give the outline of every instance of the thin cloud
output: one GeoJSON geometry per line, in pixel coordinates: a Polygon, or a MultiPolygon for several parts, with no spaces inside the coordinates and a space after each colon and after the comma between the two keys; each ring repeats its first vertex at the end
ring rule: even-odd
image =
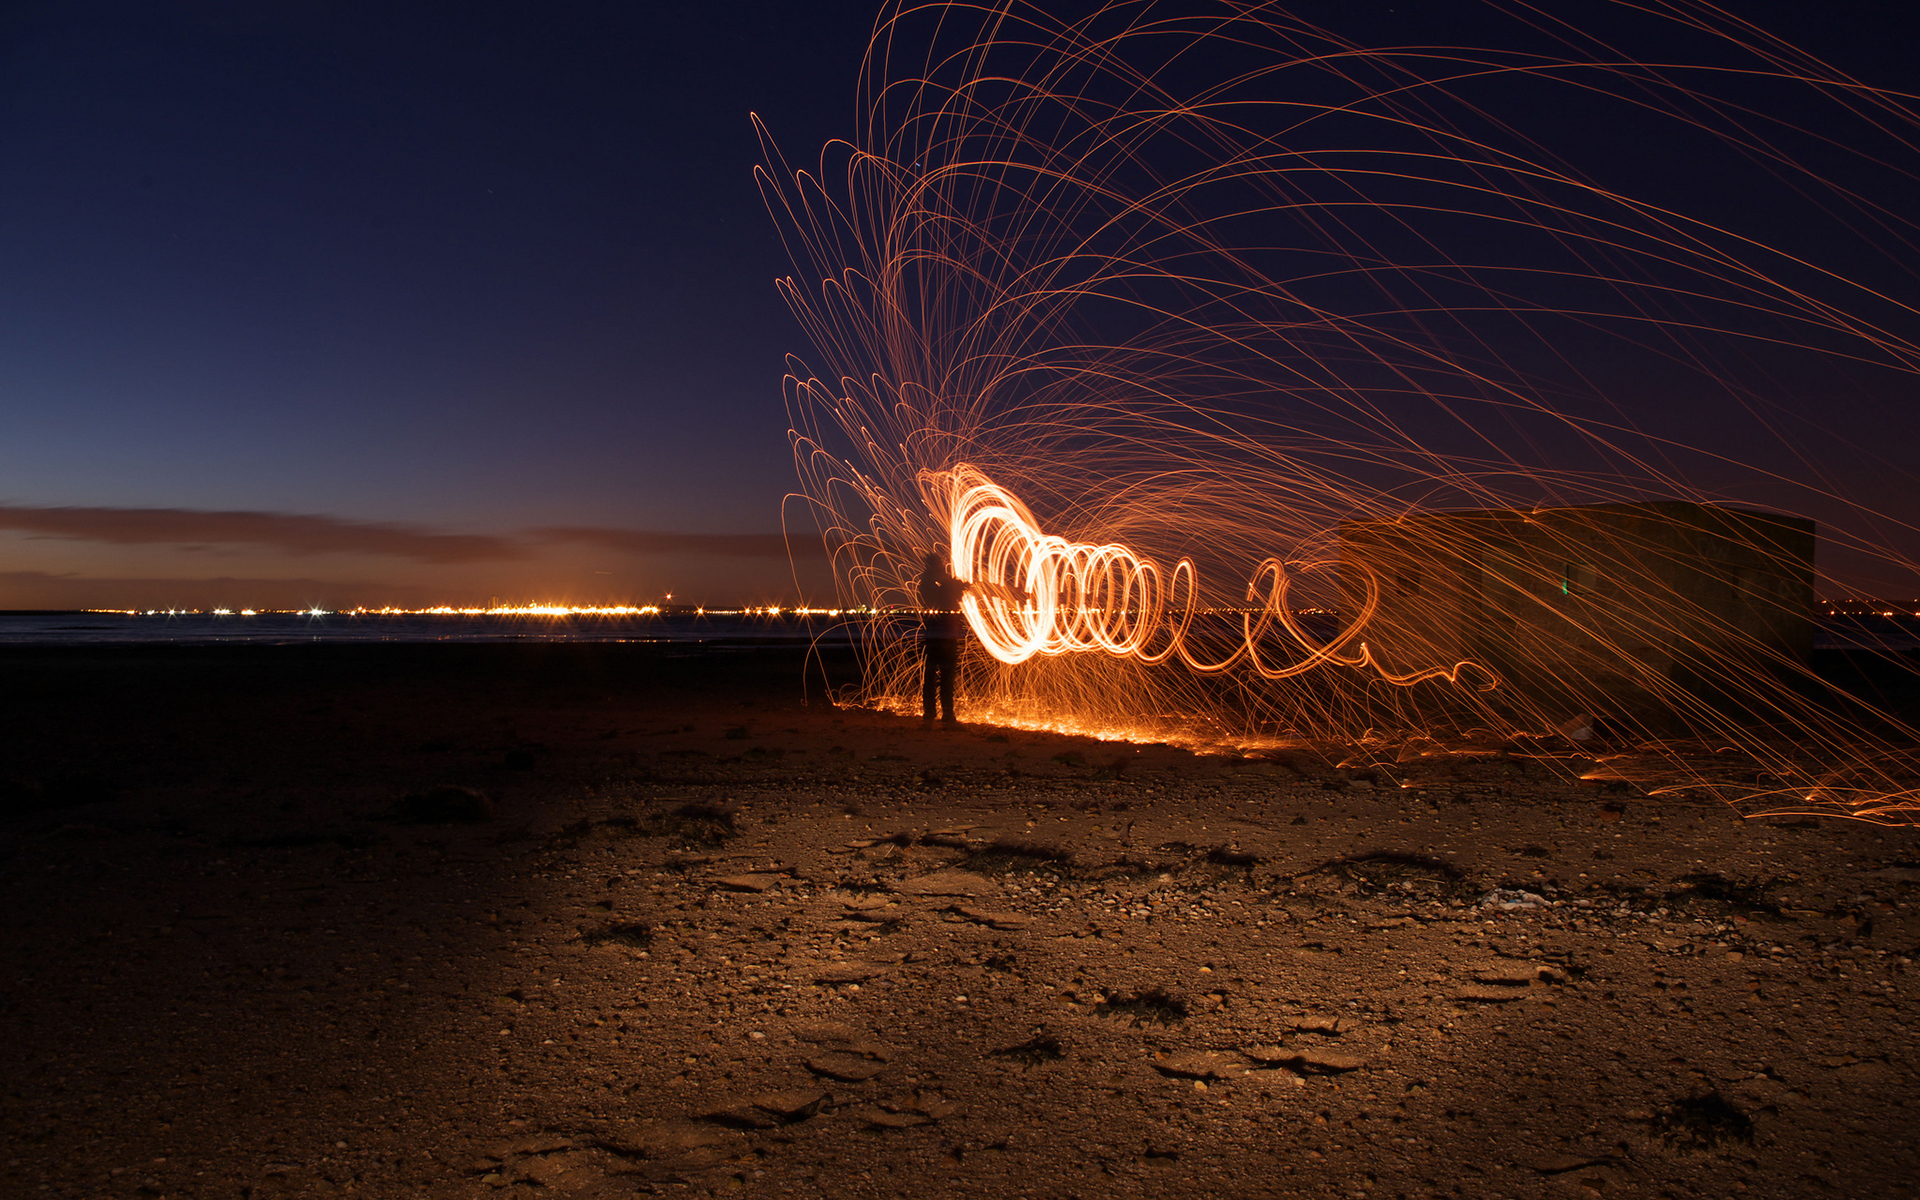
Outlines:
{"type": "Polygon", "coordinates": [[[19,609],[144,608],[165,607],[302,607],[316,603],[328,606],[358,603],[408,605],[443,602],[423,588],[409,585],[360,581],[333,581],[304,578],[281,579],[228,577],[196,578],[109,578],[27,571],[0,572],[0,608],[19,609]]]}
{"type": "Polygon", "coordinates": [[[643,555],[688,554],[743,558],[767,558],[810,557],[822,554],[819,538],[805,535],[682,533],[590,527],[545,527],[528,531],[531,535],[547,541],[587,545],[626,553],[643,555]]]}
{"type": "Polygon", "coordinates": [[[0,505],[0,528],[39,537],[105,542],[110,544],[255,545],[299,555],[338,553],[388,556],[438,564],[490,562],[528,558],[526,547],[497,536],[447,533],[403,524],[360,522],[325,516],[259,511],[207,511],[167,508],[53,507],[0,505]]]}

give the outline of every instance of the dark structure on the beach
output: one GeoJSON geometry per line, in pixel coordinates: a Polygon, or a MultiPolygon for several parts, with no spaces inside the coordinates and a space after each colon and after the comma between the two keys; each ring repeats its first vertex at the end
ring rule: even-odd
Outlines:
{"type": "Polygon", "coordinates": [[[1802,519],[1688,502],[1652,502],[1541,509],[1426,513],[1388,522],[1353,522],[1341,526],[1343,612],[1355,615],[1366,605],[1364,565],[1378,582],[1378,607],[1360,638],[1384,668],[1399,672],[1472,660],[1500,675],[1502,685],[1482,698],[1496,710],[1576,724],[1583,714],[1647,728],[1664,728],[1677,711],[1763,711],[1770,688],[1754,687],[1758,679],[1790,677],[1808,662],[1812,649],[1814,524],[1802,519]]]}

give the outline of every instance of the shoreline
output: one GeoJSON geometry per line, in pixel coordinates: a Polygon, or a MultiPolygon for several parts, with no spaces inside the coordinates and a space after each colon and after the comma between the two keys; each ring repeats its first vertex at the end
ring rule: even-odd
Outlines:
{"type": "Polygon", "coordinates": [[[1404,788],[1371,773],[986,727],[924,732],[915,719],[807,703],[806,653],[549,644],[2,650],[5,926],[0,1004],[15,1034],[0,1051],[7,1190],[48,1196],[841,1196],[1694,1195],[1908,1194],[1920,1170],[1917,1077],[1920,833],[1828,820],[1742,821],[1722,804],[1651,799],[1629,786],[1568,783],[1515,761],[1452,762],[1404,788]],[[407,805],[441,786],[484,794],[485,809],[407,805]],[[99,784],[47,804],[51,779],[99,784]]]}

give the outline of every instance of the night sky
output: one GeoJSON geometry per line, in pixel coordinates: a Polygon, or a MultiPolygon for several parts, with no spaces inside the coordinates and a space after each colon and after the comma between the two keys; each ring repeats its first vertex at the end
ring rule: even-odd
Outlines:
{"type": "Polygon", "coordinates": [[[779,381],[797,335],[771,281],[789,268],[751,176],[759,155],[749,112],[801,147],[851,132],[854,78],[870,27],[869,9],[787,5],[234,3],[10,4],[0,31],[0,497],[5,506],[0,605],[470,602],[478,598],[765,600],[792,596],[779,509],[794,480],[779,381]],[[288,586],[80,583],[84,580],[297,580],[288,586]]]}
{"type": "MultiPolygon", "coordinates": [[[[854,130],[854,87],[874,10],[867,5],[425,4],[234,0],[224,3],[11,3],[0,10],[0,608],[507,602],[760,602],[831,598],[816,552],[802,545],[799,591],[779,533],[793,473],[780,383],[785,353],[806,351],[771,282],[791,269],[751,176],[760,152],[747,114],[757,111],[795,163],[854,130]]],[[[1742,10],[1847,69],[1891,87],[1915,82],[1895,7],[1764,5],[1742,10]]],[[[1472,38],[1471,5],[1366,3],[1297,6],[1360,37],[1472,38]]]]}

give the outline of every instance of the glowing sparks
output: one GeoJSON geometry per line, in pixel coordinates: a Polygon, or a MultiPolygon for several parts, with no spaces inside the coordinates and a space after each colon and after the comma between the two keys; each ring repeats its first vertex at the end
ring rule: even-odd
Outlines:
{"type": "MultiPolygon", "coordinates": [[[[1609,752],[1758,812],[1809,805],[1882,820],[1920,812],[1919,732],[1855,696],[1899,753],[1862,749],[1861,723],[1807,698],[1829,685],[1765,638],[1808,613],[1757,542],[1733,548],[1746,566],[1671,571],[1699,585],[1625,584],[1645,571],[1596,572],[1589,556],[1522,562],[1525,540],[1435,533],[1451,584],[1339,554],[1342,527],[1412,527],[1429,510],[1512,512],[1670,500],[1726,507],[1671,464],[1690,453],[1723,476],[1739,465],[1622,417],[1576,357],[1592,345],[1690,375],[1672,391],[1731,398],[1713,429],[1794,399],[1770,393],[1773,365],[1735,374],[1748,346],[1911,376],[1920,368],[1919,305],[1736,229],[1604,186],[1526,132],[1531,113],[1488,111],[1477,88],[1495,78],[1662,122],[1698,148],[1780,171],[1782,198],[1809,203],[1911,277],[1920,228],[1906,210],[1815,177],[1775,134],[1813,127],[1836,155],[1857,142],[1872,168],[1918,178],[1909,99],[1869,88],[1707,9],[1657,0],[1634,11],[1703,34],[1730,58],[1704,74],[1585,56],[1580,36],[1524,51],[1358,47],[1270,5],[1225,4],[1195,15],[1113,3],[1069,24],[1018,0],[1002,5],[894,3],[873,41],[863,128],[813,170],[792,170],[769,144],[764,190],[798,268],[781,288],[819,356],[787,381],[797,468],[842,583],[842,607],[868,613],[862,701],[909,708],[918,689],[913,587],[921,554],[944,547],[974,636],[960,701],[970,715],[1031,727],[1240,747],[1333,738],[1385,759],[1496,749],[1511,737],[1562,738],[1570,772],[1609,752]],[[1823,115],[1770,125],[1746,101],[1715,103],[1700,88],[1712,76],[1795,91],[1823,115]],[[1616,670],[1662,707],[1643,726],[1589,704],[1581,661],[1616,670]],[[1547,628],[1574,652],[1545,666],[1526,662],[1547,628]],[[1732,764],[1781,784],[1720,787],[1732,764]],[[1385,627],[1450,632],[1389,640],[1385,627]],[[1580,717],[1578,746],[1554,731],[1580,717]]],[[[1831,542],[1902,575],[1916,567],[1869,532],[1898,522],[1828,479],[1795,492],[1757,466],[1745,482],[1821,515],[1831,542]]]]}
{"type": "Polygon", "coordinates": [[[1198,658],[1186,638],[1195,620],[1201,587],[1193,559],[1183,557],[1169,569],[1123,545],[1079,543],[1044,533],[1026,506],[969,464],[923,479],[925,489],[946,499],[951,571],[970,586],[961,603],[969,624],[987,652],[1004,664],[1017,665],[1035,656],[1098,652],[1152,666],[1175,658],[1197,673],[1222,672],[1245,660],[1264,680],[1283,680],[1328,664],[1373,668],[1389,683],[1406,686],[1441,677],[1456,683],[1464,670],[1476,670],[1491,688],[1498,678],[1470,661],[1394,674],[1378,664],[1360,637],[1378,606],[1378,580],[1360,564],[1366,599],[1340,634],[1322,643],[1305,630],[1287,604],[1292,574],[1323,569],[1331,564],[1318,561],[1289,563],[1267,556],[1254,568],[1245,596],[1259,607],[1241,614],[1242,638],[1223,659],[1198,658]],[[1262,645],[1276,626],[1297,657],[1286,663],[1263,656],[1262,645]]]}

